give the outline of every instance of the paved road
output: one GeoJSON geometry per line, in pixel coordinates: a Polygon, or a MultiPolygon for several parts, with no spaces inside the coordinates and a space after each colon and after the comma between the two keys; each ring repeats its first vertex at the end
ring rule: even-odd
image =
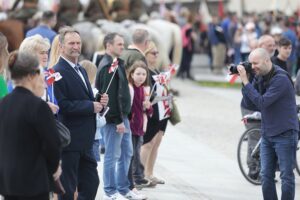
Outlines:
{"type": "MultiPolygon", "coordinates": [[[[236,150],[239,137],[244,130],[243,124],[240,122],[241,117],[239,105],[241,97],[239,89],[230,89],[208,88],[199,86],[189,81],[173,80],[172,85],[178,89],[181,95],[176,100],[182,116],[182,122],[175,126],[169,125],[160,150],[156,170],[156,174],[166,180],[166,184],[151,188],[141,190],[152,200],[204,200],[208,199],[217,200],[255,200],[262,199],[260,187],[252,185],[243,178],[239,170],[236,159],[236,150]]],[[[297,183],[298,199],[300,194],[300,177],[297,177],[297,183]]],[[[279,190],[279,182],[277,185],[279,190]]]]}

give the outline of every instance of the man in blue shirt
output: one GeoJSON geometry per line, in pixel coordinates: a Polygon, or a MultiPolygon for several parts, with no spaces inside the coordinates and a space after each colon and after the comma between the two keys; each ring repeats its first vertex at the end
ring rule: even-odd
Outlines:
{"type": "Polygon", "coordinates": [[[278,161],[281,174],[282,184],[282,195],[281,199],[289,200],[293,200],[295,196],[295,179],[293,171],[295,165],[296,151],[298,139],[299,124],[297,116],[295,94],[293,84],[288,74],[278,66],[272,64],[268,53],[265,49],[259,48],[251,52],[249,56],[249,61],[255,74],[255,78],[250,84],[247,73],[242,65],[238,65],[238,71],[243,84],[242,90],[244,104],[251,110],[259,110],[262,116],[260,156],[261,158],[261,171],[263,196],[265,200],[274,200],[278,199],[274,180],[277,162],[278,161]]]}
{"type": "Polygon", "coordinates": [[[31,29],[26,33],[26,37],[29,37],[38,34],[45,38],[48,38],[50,42],[51,45],[54,38],[57,34],[56,32],[51,29],[56,25],[57,21],[56,15],[54,12],[50,11],[44,11],[42,15],[41,21],[39,26],[35,27],[36,28],[31,29]]]}

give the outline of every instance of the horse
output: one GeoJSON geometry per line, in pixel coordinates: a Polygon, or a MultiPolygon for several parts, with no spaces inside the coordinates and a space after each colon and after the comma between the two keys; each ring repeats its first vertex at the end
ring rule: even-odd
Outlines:
{"type": "Polygon", "coordinates": [[[163,45],[166,49],[170,58],[170,62],[174,64],[180,64],[182,55],[182,43],[181,30],[179,26],[178,25],[165,20],[159,19],[152,19],[147,22],[147,25],[151,27],[156,30],[160,30],[160,36],[163,42],[163,45]]]}
{"type": "Polygon", "coordinates": [[[123,35],[125,43],[125,47],[132,43],[131,36],[135,29],[140,28],[146,29],[149,33],[151,38],[157,46],[160,52],[159,57],[159,66],[166,66],[172,63],[176,64],[180,64],[182,51],[182,47],[181,34],[179,26],[163,20],[150,20],[147,24],[137,23],[127,20],[121,23],[114,22],[105,20],[99,20],[95,23],[89,22],[79,22],[73,25],[74,28],[79,31],[82,39],[82,53],[84,57],[90,59],[95,51],[104,50],[102,42],[105,35],[110,32],[117,32],[122,35],[123,35]],[[168,56],[173,52],[171,60],[168,56]]]}
{"type": "Polygon", "coordinates": [[[13,51],[19,48],[20,45],[24,38],[24,26],[23,22],[20,21],[15,19],[8,19],[6,20],[0,21],[0,31],[7,37],[8,43],[8,48],[9,52],[13,51]]]}

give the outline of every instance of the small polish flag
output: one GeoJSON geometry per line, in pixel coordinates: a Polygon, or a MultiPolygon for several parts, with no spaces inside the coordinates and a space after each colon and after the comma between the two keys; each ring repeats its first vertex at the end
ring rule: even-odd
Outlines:
{"type": "Polygon", "coordinates": [[[172,76],[173,75],[174,75],[178,69],[179,67],[179,65],[175,64],[170,64],[169,66],[169,70],[172,76]]]}
{"type": "Polygon", "coordinates": [[[115,58],[112,63],[110,67],[108,72],[109,74],[113,72],[115,72],[115,71],[118,67],[118,62],[117,58],[115,58]]]}
{"type": "Polygon", "coordinates": [[[59,81],[62,77],[60,73],[59,72],[55,72],[54,69],[50,69],[44,72],[45,73],[45,77],[47,85],[49,85],[49,86],[53,84],[55,81],[59,81]]]}
{"type": "Polygon", "coordinates": [[[160,84],[161,85],[168,83],[167,82],[167,78],[166,74],[162,73],[158,74],[160,75],[154,75],[152,76],[154,80],[160,84]]]}

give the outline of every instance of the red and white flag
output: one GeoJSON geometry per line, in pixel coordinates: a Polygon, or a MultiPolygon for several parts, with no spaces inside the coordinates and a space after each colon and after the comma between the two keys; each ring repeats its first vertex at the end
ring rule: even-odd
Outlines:
{"type": "MultiPolygon", "coordinates": [[[[164,100],[162,101],[158,101],[157,104],[158,106],[159,120],[162,120],[166,118],[170,117],[171,111],[170,102],[168,100],[164,100]]],[[[162,85],[158,84],[157,83],[156,95],[159,97],[167,97],[168,95],[168,93],[166,87],[162,85]]]]}
{"type": "Polygon", "coordinates": [[[167,75],[163,72],[158,75],[154,75],[152,76],[155,81],[161,85],[166,85],[167,83],[167,75]]]}
{"type": "Polygon", "coordinates": [[[230,84],[234,84],[237,79],[239,75],[237,74],[231,74],[231,76],[230,74],[228,78],[227,78],[230,84]]]}
{"type": "Polygon", "coordinates": [[[44,71],[46,82],[48,86],[52,85],[55,81],[59,81],[62,77],[60,73],[59,72],[55,72],[54,69],[50,68],[52,69],[46,70],[44,71]]]}
{"type": "Polygon", "coordinates": [[[174,64],[170,64],[168,68],[168,71],[164,72],[159,73],[161,74],[155,75],[152,76],[155,81],[162,85],[166,85],[170,82],[172,75],[174,75],[178,69],[179,67],[178,65],[174,64]]]}
{"type": "Polygon", "coordinates": [[[175,74],[179,67],[179,65],[175,64],[170,64],[169,67],[169,71],[171,75],[175,75],[175,74]]]}
{"type": "Polygon", "coordinates": [[[118,62],[117,58],[115,58],[112,63],[110,67],[108,72],[109,74],[115,72],[118,67],[118,62]]]}

